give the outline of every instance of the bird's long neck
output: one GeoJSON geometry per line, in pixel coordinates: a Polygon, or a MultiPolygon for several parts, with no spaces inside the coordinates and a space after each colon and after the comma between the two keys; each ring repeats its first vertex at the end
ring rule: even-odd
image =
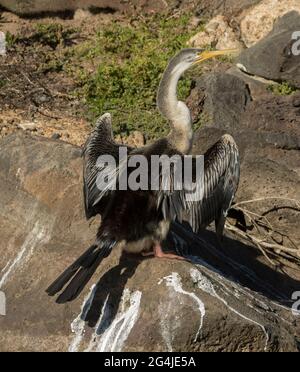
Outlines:
{"type": "Polygon", "coordinates": [[[189,66],[182,64],[175,64],[171,62],[163,75],[159,88],[157,98],[157,105],[162,115],[169,120],[171,129],[168,137],[174,147],[179,151],[185,153],[189,153],[192,143],[193,134],[192,125],[192,121],[190,111],[184,102],[178,100],[177,95],[177,88],[178,82],[183,73],[187,70],[189,66]]]}

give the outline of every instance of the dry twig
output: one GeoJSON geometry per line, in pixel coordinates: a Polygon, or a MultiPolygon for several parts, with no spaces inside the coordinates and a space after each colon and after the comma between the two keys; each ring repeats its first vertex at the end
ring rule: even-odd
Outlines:
{"type": "Polygon", "coordinates": [[[300,249],[289,235],[274,228],[270,221],[265,215],[261,215],[246,208],[245,205],[252,204],[269,200],[278,200],[293,204],[292,206],[288,205],[282,207],[291,208],[299,212],[300,212],[300,201],[295,199],[276,197],[265,197],[267,198],[262,198],[244,201],[238,203],[234,205],[234,209],[241,211],[244,215],[251,227],[255,229],[255,232],[243,231],[236,227],[229,221],[226,222],[226,228],[234,234],[239,236],[241,238],[250,242],[255,245],[272,265],[276,266],[276,264],[270,257],[270,253],[279,255],[289,259],[290,260],[300,262],[300,249]],[[286,240],[289,244],[285,244],[286,240]]]}

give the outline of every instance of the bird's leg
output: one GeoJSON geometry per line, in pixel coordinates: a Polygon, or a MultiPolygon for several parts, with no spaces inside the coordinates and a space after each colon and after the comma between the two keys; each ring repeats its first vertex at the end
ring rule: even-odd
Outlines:
{"type": "Polygon", "coordinates": [[[154,256],[157,258],[167,258],[172,259],[185,260],[185,258],[181,256],[175,255],[177,254],[168,253],[164,253],[160,244],[156,242],[153,248],[154,256]]]}

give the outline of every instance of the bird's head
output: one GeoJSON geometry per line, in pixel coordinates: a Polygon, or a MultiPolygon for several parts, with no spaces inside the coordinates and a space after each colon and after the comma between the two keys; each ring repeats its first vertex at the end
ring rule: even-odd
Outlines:
{"type": "Polygon", "coordinates": [[[177,73],[182,73],[189,68],[195,65],[199,64],[203,62],[220,56],[237,54],[238,50],[234,49],[220,50],[212,51],[208,51],[203,49],[193,48],[184,49],[179,52],[170,62],[169,66],[172,74],[177,73]]]}
{"type": "Polygon", "coordinates": [[[183,73],[191,67],[213,58],[220,56],[228,55],[236,53],[237,50],[206,51],[206,50],[194,48],[182,49],[177,55],[171,59],[162,77],[158,91],[157,98],[157,106],[161,114],[170,121],[171,127],[175,130],[176,136],[179,133],[184,133],[186,138],[188,138],[189,142],[185,149],[189,148],[193,133],[192,128],[192,119],[189,108],[187,106],[184,102],[178,100],[177,95],[177,85],[179,80],[183,73]]]}

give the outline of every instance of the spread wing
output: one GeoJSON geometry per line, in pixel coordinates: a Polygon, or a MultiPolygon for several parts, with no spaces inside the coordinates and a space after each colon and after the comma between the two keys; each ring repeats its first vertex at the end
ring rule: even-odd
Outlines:
{"type": "Polygon", "coordinates": [[[124,145],[117,144],[114,140],[112,131],[111,114],[106,113],[97,120],[95,127],[85,144],[83,151],[84,164],[83,166],[84,188],[84,199],[86,216],[88,219],[98,214],[103,215],[109,206],[110,202],[114,196],[114,193],[102,190],[99,184],[100,180],[103,178],[101,173],[105,170],[106,174],[110,172],[115,172],[119,165],[119,148],[124,145]],[[116,167],[110,170],[108,164],[104,167],[99,160],[101,156],[109,156],[114,159],[116,167]]]}
{"type": "MultiPolygon", "coordinates": [[[[165,219],[175,220],[176,219],[180,222],[187,220],[190,224],[194,232],[198,232],[199,230],[207,226],[212,222],[216,220],[217,234],[222,235],[226,216],[232,202],[238,186],[240,169],[239,166],[239,156],[237,147],[232,137],[226,134],[211,148],[204,154],[204,178],[199,178],[202,185],[196,183],[196,188],[194,192],[200,192],[201,197],[190,201],[186,190],[178,191],[165,191],[161,188],[158,193],[158,206],[162,211],[165,219]]],[[[196,172],[195,166],[196,162],[194,160],[193,165],[193,176],[196,172]]],[[[174,188],[175,179],[171,178],[171,184],[174,188]]]]}

